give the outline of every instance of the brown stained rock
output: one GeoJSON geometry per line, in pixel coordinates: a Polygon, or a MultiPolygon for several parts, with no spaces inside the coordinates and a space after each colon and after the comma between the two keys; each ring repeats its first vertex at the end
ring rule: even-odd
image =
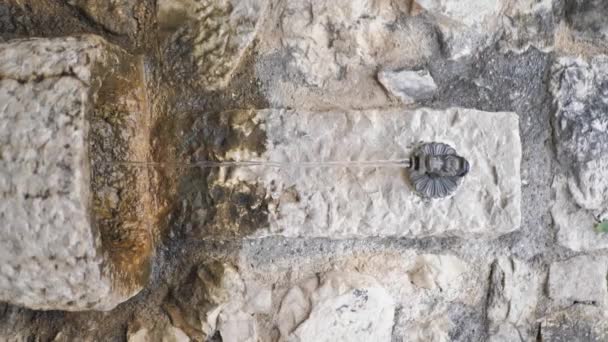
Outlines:
{"type": "Polygon", "coordinates": [[[175,75],[189,74],[182,79],[187,79],[205,89],[218,89],[223,88],[227,85],[236,69],[242,61],[256,34],[259,20],[266,5],[266,1],[260,0],[247,0],[243,1],[229,0],[159,0],[157,18],[163,42],[164,52],[169,66],[175,75]]]}
{"type": "Polygon", "coordinates": [[[37,309],[87,310],[91,309],[108,310],[139,292],[148,281],[155,226],[155,210],[150,195],[152,185],[147,171],[115,163],[122,160],[147,160],[150,120],[141,60],[95,36],[65,38],[16,40],[0,45],[0,102],[5,103],[0,111],[2,152],[0,158],[0,203],[2,260],[6,262],[0,272],[0,300],[37,309]]]}
{"type": "Polygon", "coordinates": [[[146,50],[152,46],[154,19],[154,5],[152,0],[72,0],[66,1],[44,0],[5,0],[0,3],[0,40],[3,36],[8,39],[23,37],[56,37],[87,33],[102,35],[111,42],[131,51],[137,51],[146,50]]]}

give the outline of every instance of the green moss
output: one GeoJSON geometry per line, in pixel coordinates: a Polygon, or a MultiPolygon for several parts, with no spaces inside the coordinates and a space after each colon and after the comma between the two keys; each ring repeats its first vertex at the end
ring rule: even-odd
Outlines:
{"type": "Polygon", "coordinates": [[[608,233],[608,220],[604,220],[595,225],[595,230],[598,232],[604,233],[608,233]]]}

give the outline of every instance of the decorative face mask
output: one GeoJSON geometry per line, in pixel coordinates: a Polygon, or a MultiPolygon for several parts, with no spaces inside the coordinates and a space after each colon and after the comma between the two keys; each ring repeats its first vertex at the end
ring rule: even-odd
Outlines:
{"type": "Polygon", "coordinates": [[[470,165],[466,159],[456,154],[456,150],[447,144],[431,142],[420,145],[414,152],[410,160],[410,179],[415,190],[421,197],[432,199],[446,197],[452,195],[462,181],[462,179],[469,171],[470,165]]]}

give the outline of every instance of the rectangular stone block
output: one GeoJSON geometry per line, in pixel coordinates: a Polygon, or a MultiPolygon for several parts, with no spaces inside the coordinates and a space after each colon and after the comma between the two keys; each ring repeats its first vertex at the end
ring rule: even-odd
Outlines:
{"type": "MultiPolygon", "coordinates": [[[[455,108],[446,110],[420,109],[416,110],[400,109],[353,111],[311,112],[292,110],[259,110],[253,120],[265,134],[265,151],[260,154],[237,148],[226,153],[226,159],[268,161],[280,163],[282,167],[255,166],[238,168],[222,175],[218,182],[235,188],[240,184],[255,184],[258,192],[265,193],[268,210],[268,224],[249,235],[255,237],[273,235],[292,237],[326,237],[335,238],[374,237],[473,236],[496,237],[520,228],[520,170],[521,150],[517,115],[513,113],[494,113],[455,108]],[[470,162],[470,172],[452,197],[430,201],[421,198],[412,189],[404,168],[386,167],[299,167],[296,163],[320,161],[365,161],[409,158],[413,148],[418,142],[440,142],[449,144],[470,162]]],[[[242,124],[243,134],[260,134],[242,124]]],[[[242,115],[236,112],[223,115],[242,115]]]]}
{"type": "MultiPolygon", "coordinates": [[[[109,132],[120,130],[122,137],[129,136],[129,124],[109,124],[110,111],[122,112],[124,117],[131,117],[142,133],[146,131],[141,121],[146,109],[135,104],[142,100],[141,65],[119,49],[94,36],[17,40],[0,45],[0,261],[0,300],[35,309],[58,309],[67,310],[110,309],[138,292],[147,279],[147,270],[151,249],[148,227],[141,224],[133,214],[130,228],[117,224],[111,227],[100,220],[104,195],[98,190],[103,185],[107,192],[119,193],[114,202],[118,205],[131,194],[142,190],[134,182],[122,190],[109,186],[110,177],[103,176],[99,160],[108,154],[103,148],[103,132],[107,133],[105,144],[116,150],[127,150],[132,158],[138,155],[131,146],[136,136],[121,140],[112,140],[109,132]],[[133,80],[122,90],[118,90],[117,76],[133,80]],[[103,121],[107,128],[99,127],[99,121],[103,121]]],[[[142,211],[146,207],[145,196],[140,196],[136,206],[142,211]]],[[[119,220],[123,217],[115,212],[112,219],[119,220]]]]}

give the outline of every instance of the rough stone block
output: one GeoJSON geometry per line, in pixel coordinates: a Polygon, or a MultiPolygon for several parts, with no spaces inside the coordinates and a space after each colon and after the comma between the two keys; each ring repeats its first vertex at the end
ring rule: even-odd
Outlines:
{"type": "Polygon", "coordinates": [[[542,277],[539,271],[534,269],[520,260],[507,258],[499,258],[492,266],[491,280],[488,301],[487,314],[489,322],[489,333],[491,341],[502,341],[529,340],[533,339],[536,327],[534,314],[541,291],[542,277]]]}
{"type": "MultiPolygon", "coordinates": [[[[110,181],[118,176],[103,176],[100,161],[112,153],[102,149],[104,133],[120,131],[121,141],[105,137],[106,144],[132,157],[141,157],[145,151],[130,147],[147,131],[143,122],[145,111],[141,63],[94,35],[68,38],[18,40],[0,44],[0,227],[0,300],[37,309],[61,309],[66,310],[109,309],[137,293],[146,281],[151,246],[148,226],[140,222],[136,213],[132,214],[133,221],[116,223],[110,226],[100,220],[105,203],[111,197],[115,206],[123,205],[129,195],[142,190],[141,183],[121,181],[132,188],[111,187],[110,181]],[[117,196],[108,197],[97,191],[103,188],[117,196]],[[134,126],[139,127],[141,133],[135,134],[128,130],[134,126]],[[121,85],[117,77],[132,80],[121,85]],[[106,129],[99,129],[100,122],[105,122],[106,129]]],[[[133,206],[145,213],[146,195],[133,202],[133,206]]],[[[113,220],[121,220],[126,217],[114,211],[113,220]]],[[[146,175],[140,175],[140,182],[146,183],[146,175]]]]}
{"type": "MultiPolygon", "coordinates": [[[[165,57],[170,69],[179,75],[188,74],[187,78],[208,89],[218,89],[226,86],[230,80],[233,73],[240,63],[256,35],[258,28],[258,22],[263,16],[267,1],[257,0],[159,0],[157,17],[165,47],[165,57]]],[[[178,79],[181,83],[184,78],[178,79]]]]}
{"type": "Polygon", "coordinates": [[[540,341],[571,341],[600,342],[608,340],[608,316],[605,309],[592,306],[591,305],[573,305],[565,310],[552,313],[540,320],[540,341]]]}
{"type": "Polygon", "coordinates": [[[588,62],[581,59],[565,58],[558,59],[552,68],[551,89],[557,109],[553,118],[554,133],[558,150],[558,156],[565,165],[570,165],[576,162],[586,162],[604,155],[608,152],[608,118],[605,114],[608,109],[608,55],[599,55],[594,57],[588,62]]]}
{"type": "Polygon", "coordinates": [[[603,306],[607,304],[608,294],[607,280],[608,270],[608,260],[602,257],[588,256],[579,256],[561,262],[557,262],[551,265],[549,275],[548,288],[549,296],[559,305],[567,306],[576,303],[583,303],[603,306]]]}
{"type": "Polygon", "coordinates": [[[567,175],[555,177],[553,186],[556,196],[556,200],[552,208],[552,215],[558,231],[559,243],[574,250],[588,250],[608,247],[608,238],[593,229],[597,221],[608,218],[608,159],[606,155],[608,151],[608,119],[605,114],[608,109],[608,55],[597,55],[588,62],[579,59],[561,58],[555,63],[551,80],[551,88],[557,108],[553,120],[554,134],[560,162],[566,167],[567,175]]]}
{"type": "Polygon", "coordinates": [[[416,0],[416,3],[423,9],[433,16],[437,17],[438,26],[442,33],[447,52],[454,58],[458,58],[473,54],[493,42],[500,29],[501,17],[507,5],[502,1],[490,0],[416,0]]]}
{"type": "MultiPolygon", "coordinates": [[[[410,251],[378,253],[362,252],[315,255],[308,257],[292,256],[287,253],[279,255],[271,261],[252,258],[244,258],[234,261],[234,266],[226,262],[214,262],[194,267],[183,279],[183,284],[172,290],[172,322],[195,339],[204,339],[220,335],[223,341],[322,341],[342,338],[349,341],[389,341],[393,335],[412,341],[447,340],[460,329],[465,329],[459,321],[476,313],[486,298],[484,282],[487,278],[488,266],[477,260],[467,262],[454,255],[422,254],[410,251]]],[[[479,332],[483,329],[475,321],[466,321],[467,329],[479,332]]]]}
{"type": "Polygon", "coordinates": [[[390,102],[376,79],[378,69],[410,68],[425,62],[432,54],[437,45],[435,30],[420,20],[406,20],[408,8],[405,2],[360,0],[317,0],[313,1],[285,0],[272,7],[267,22],[260,30],[259,57],[256,64],[256,73],[272,106],[317,109],[335,108],[337,103],[344,108],[366,108],[382,106],[390,102]]]}
{"type": "Polygon", "coordinates": [[[443,111],[391,109],[387,110],[312,112],[289,110],[259,110],[255,118],[266,136],[266,150],[260,155],[238,149],[228,151],[227,158],[287,163],[280,168],[255,166],[237,169],[225,174],[219,182],[234,187],[240,184],[252,184],[266,195],[268,223],[249,235],[253,237],[272,235],[292,237],[326,237],[337,238],[387,236],[419,237],[426,236],[474,236],[495,237],[518,229],[520,224],[520,170],[521,150],[517,115],[510,113],[493,113],[464,109],[451,109],[443,111]],[[422,140],[448,143],[470,162],[471,170],[453,197],[432,201],[424,200],[411,190],[404,168],[388,167],[300,167],[289,163],[321,161],[364,161],[408,158],[414,145],[422,140]]]}

